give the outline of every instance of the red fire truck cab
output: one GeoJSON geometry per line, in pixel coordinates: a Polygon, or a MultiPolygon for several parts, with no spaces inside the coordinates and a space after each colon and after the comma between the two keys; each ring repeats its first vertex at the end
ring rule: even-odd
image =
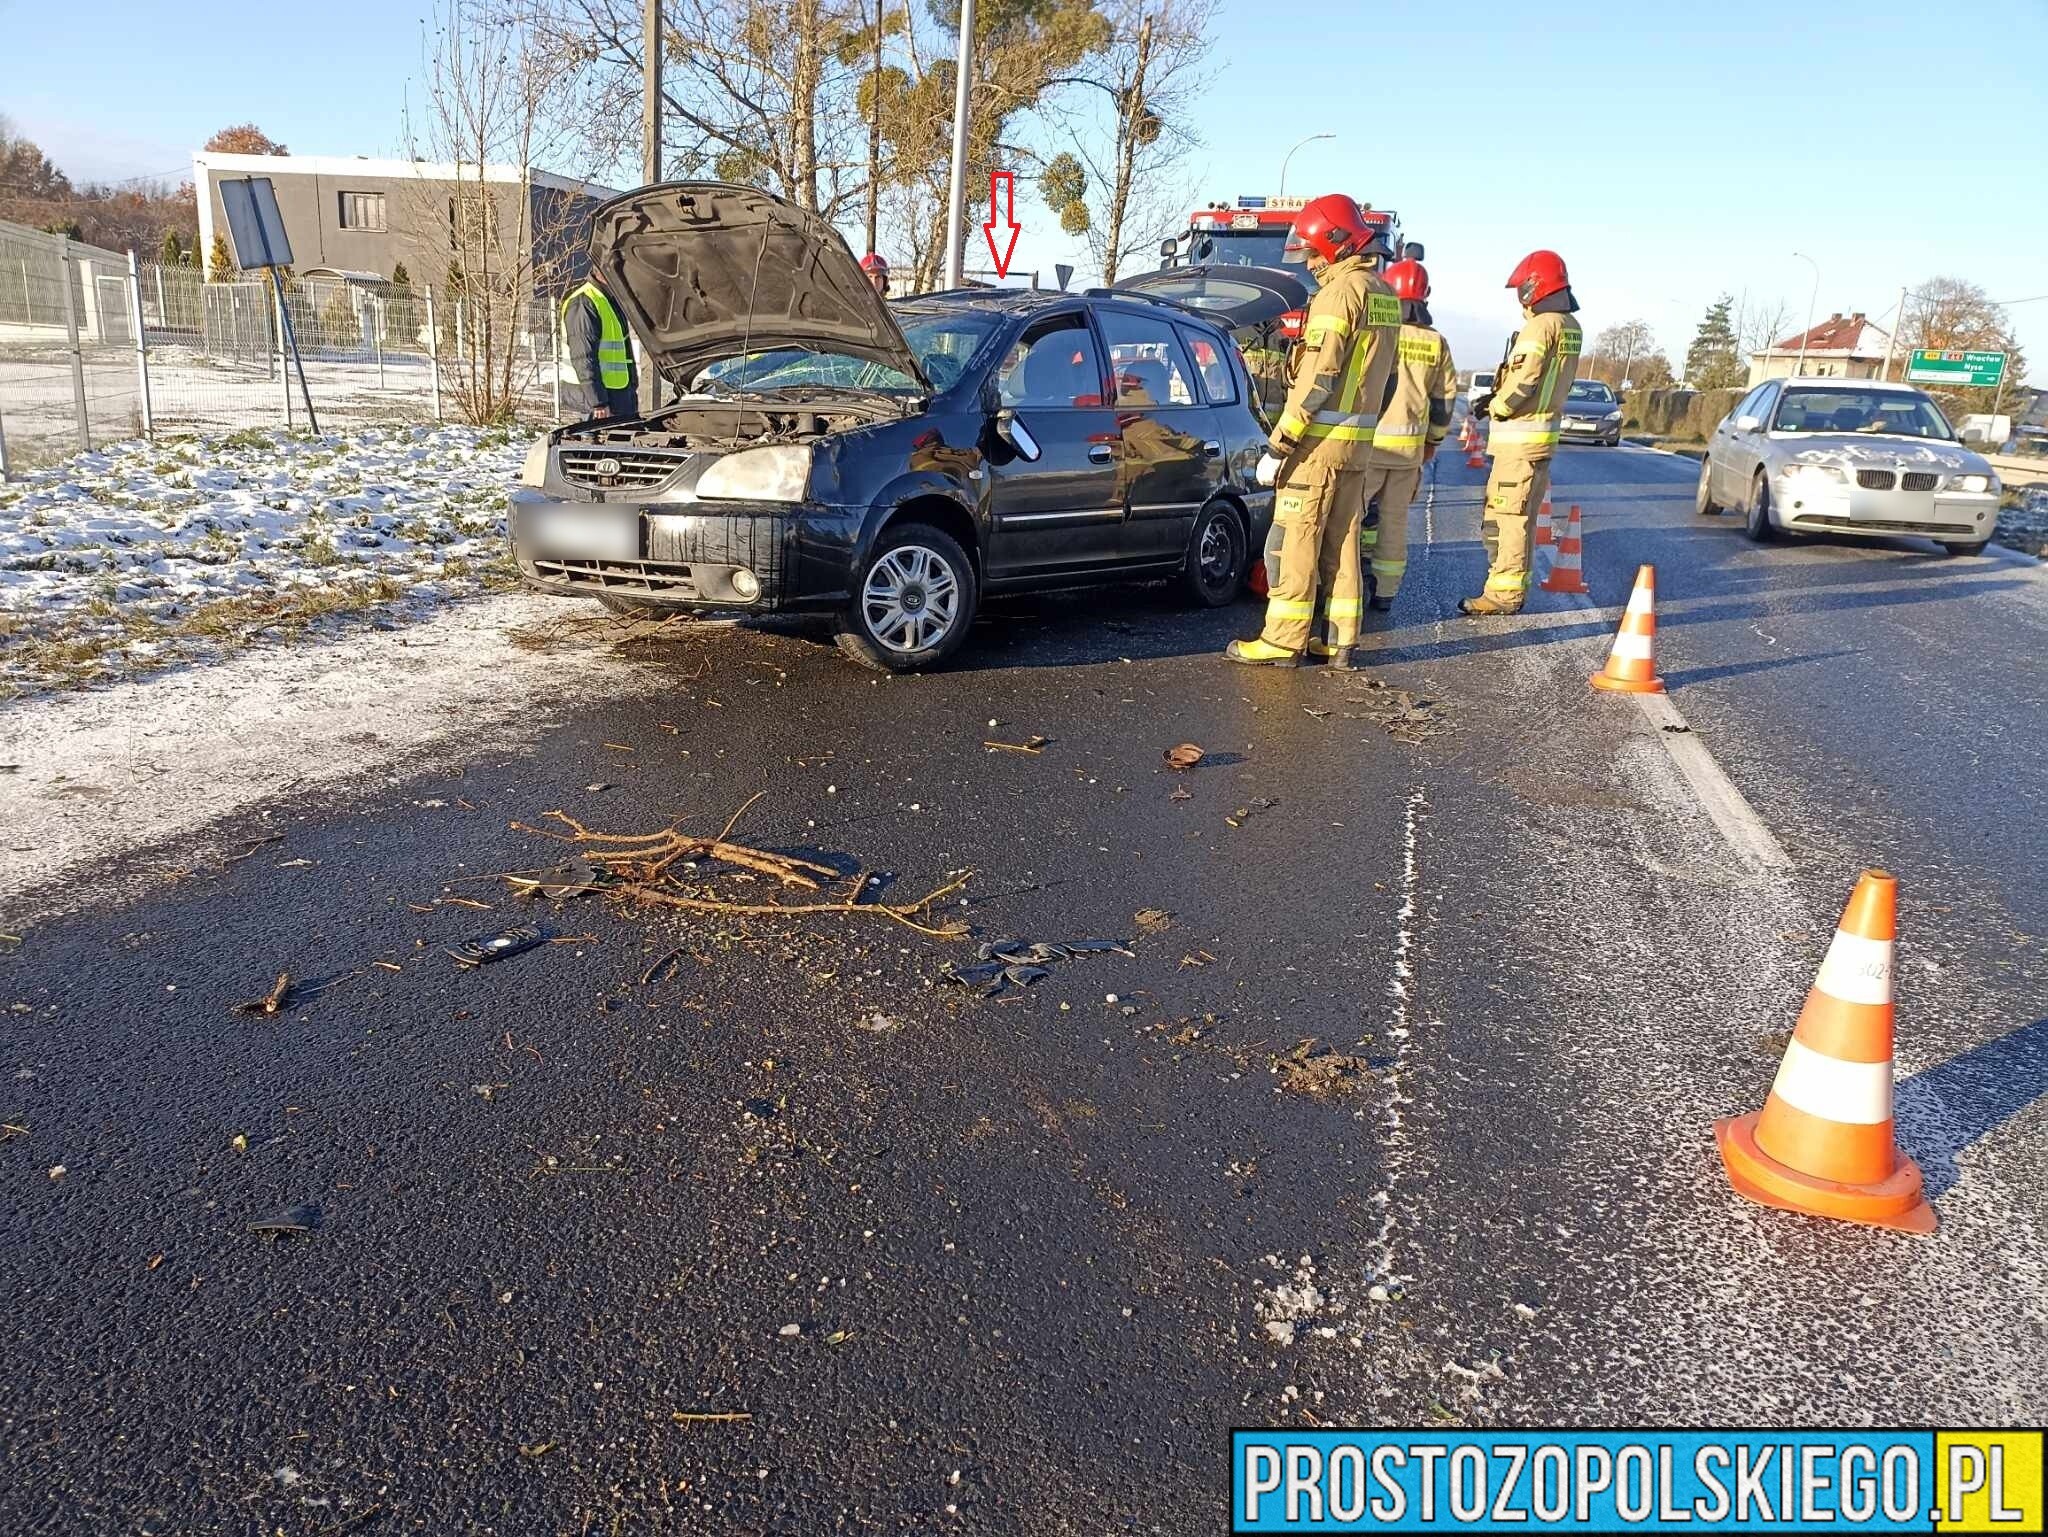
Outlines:
{"type": "MultiPolygon", "coordinates": [[[[1191,213],[1186,234],[1161,244],[1162,266],[1248,265],[1281,268],[1301,266],[1285,256],[1285,244],[1296,213],[1310,200],[1304,197],[1267,197],[1239,196],[1234,205],[1216,202],[1191,213]]],[[[1367,220],[1385,234],[1389,248],[1403,258],[1422,260],[1423,249],[1419,243],[1404,242],[1397,213],[1359,204],[1367,220]]]]}

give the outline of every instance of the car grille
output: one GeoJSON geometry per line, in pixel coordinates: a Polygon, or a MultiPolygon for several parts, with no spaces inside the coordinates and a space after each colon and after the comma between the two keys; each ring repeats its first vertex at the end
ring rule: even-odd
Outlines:
{"type": "Polygon", "coordinates": [[[1974,539],[1981,535],[1969,525],[1938,523],[1924,520],[1908,521],[1860,519],[1840,515],[1799,512],[1793,515],[1797,527],[1821,526],[1838,528],[1863,533],[1881,532],[1919,535],[1938,538],[1974,539]]]}
{"type": "Polygon", "coordinates": [[[648,490],[664,485],[683,467],[689,456],[637,450],[565,448],[558,453],[562,475],[572,483],[586,488],[606,490],[648,490]]]}
{"type": "Polygon", "coordinates": [[[692,568],[685,564],[655,561],[622,561],[539,557],[531,562],[537,575],[599,590],[626,593],[649,593],[680,597],[695,597],[698,589],[692,568]]]}
{"type": "Polygon", "coordinates": [[[1860,469],[1856,473],[1857,484],[1862,488],[1868,490],[1890,490],[1894,488],[1897,476],[1894,471],[1884,470],[1860,469]]]}
{"type": "Polygon", "coordinates": [[[1927,472],[1905,472],[1902,478],[1902,488],[1908,491],[1928,492],[1936,489],[1940,478],[1935,474],[1927,472]]]}

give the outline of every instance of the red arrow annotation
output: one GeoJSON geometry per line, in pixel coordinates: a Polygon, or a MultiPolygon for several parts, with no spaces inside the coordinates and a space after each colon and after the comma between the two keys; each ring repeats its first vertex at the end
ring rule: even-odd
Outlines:
{"type": "Polygon", "coordinates": [[[1020,229],[1014,215],[1014,173],[1006,171],[991,171],[990,214],[983,227],[998,278],[1005,277],[1012,260],[1020,229]],[[1008,230],[1006,239],[998,238],[999,221],[1008,230]]]}

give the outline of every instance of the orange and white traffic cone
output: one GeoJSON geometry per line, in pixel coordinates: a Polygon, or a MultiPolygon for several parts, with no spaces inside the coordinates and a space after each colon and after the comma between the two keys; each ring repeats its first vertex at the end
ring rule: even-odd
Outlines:
{"type": "Polygon", "coordinates": [[[1535,547],[1555,546],[1551,499],[1546,494],[1541,503],[1536,524],[1535,547]]]}
{"type": "Polygon", "coordinates": [[[1585,585],[1582,574],[1581,516],[1579,505],[1573,504],[1570,508],[1566,531],[1556,542],[1557,558],[1555,566],[1540,587],[1542,591],[1567,594],[1586,594],[1591,590],[1585,585]]]}
{"type": "Polygon", "coordinates": [[[1591,678],[1591,685],[1600,690],[1631,693],[1665,693],[1664,681],[1656,675],[1654,659],[1655,624],[1654,601],[1655,579],[1654,566],[1642,564],[1604,670],[1591,678]]]}
{"type": "Polygon", "coordinates": [[[1468,468],[1483,469],[1487,467],[1485,444],[1477,429],[1473,428],[1466,464],[1468,468]]]}
{"type": "Polygon", "coordinates": [[[1763,1110],[1716,1123],[1714,1131],[1726,1172],[1737,1193],[1757,1203],[1822,1217],[1922,1234],[1935,1232],[1937,1216],[1925,1198],[1921,1171],[1896,1148],[1893,1118],[1893,954],[1896,929],[1896,880],[1881,870],[1862,873],[1808,997],[1763,1110]]]}

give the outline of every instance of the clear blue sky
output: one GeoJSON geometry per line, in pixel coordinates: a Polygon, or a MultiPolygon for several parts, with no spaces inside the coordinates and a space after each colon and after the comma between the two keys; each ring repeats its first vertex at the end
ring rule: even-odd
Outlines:
{"type": "MultiPolygon", "coordinates": [[[[1342,190],[1401,212],[1411,235],[1427,242],[1439,313],[1467,365],[1495,352],[1516,316],[1501,281],[1527,248],[1550,245],[1568,258],[1589,330],[1637,315],[1652,324],[1677,364],[1705,303],[1722,290],[1787,307],[1798,329],[1813,282],[1800,250],[1820,266],[1817,311],[1889,312],[1901,286],[1940,273],[1974,279],[2001,300],[2048,293],[2048,185],[2040,139],[2048,114],[2048,6],[2037,0],[1938,7],[1901,0],[1809,0],[1795,7],[1692,6],[1690,23],[1666,19],[1677,7],[1341,1],[1225,0],[1214,38],[1220,103],[1205,125],[1200,198],[1273,191],[1287,146],[1312,131],[1339,134],[1295,156],[1290,191],[1342,190]]],[[[192,148],[221,125],[250,119],[300,153],[393,153],[406,89],[421,61],[421,0],[355,0],[347,6],[280,0],[245,14],[146,0],[103,0],[84,11],[0,0],[0,108],[76,179],[182,172],[192,148]]],[[[1073,254],[1046,211],[1020,196],[1020,266],[1045,268],[1073,254]]],[[[2012,310],[2038,382],[2048,376],[2048,300],[2012,310]]]]}

